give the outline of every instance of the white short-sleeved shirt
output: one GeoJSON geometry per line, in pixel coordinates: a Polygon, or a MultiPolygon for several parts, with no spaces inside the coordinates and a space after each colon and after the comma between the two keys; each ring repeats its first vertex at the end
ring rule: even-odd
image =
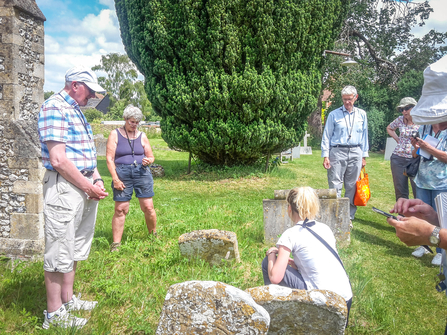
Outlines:
{"type": "MultiPolygon", "coordinates": [[[[344,269],[340,263],[330,251],[311,233],[307,229],[302,227],[303,221],[299,221],[295,226],[286,230],[279,239],[276,245],[279,249],[281,245],[290,249],[293,255],[294,261],[307,286],[308,290],[315,289],[319,289],[332,291],[338,294],[346,300],[352,299],[352,292],[349,280],[344,269]]],[[[336,251],[336,240],[330,228],[326,225],[317,221],[316,224],[310,228],[322,238],[336,251]]]]}

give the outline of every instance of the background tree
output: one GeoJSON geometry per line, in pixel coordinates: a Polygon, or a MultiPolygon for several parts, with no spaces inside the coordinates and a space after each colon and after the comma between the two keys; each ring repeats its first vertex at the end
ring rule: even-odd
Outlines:
{"type": "Polygon", "coordinates": [[[110,96],[110,101],[109,111],[105,117],[110,120],[121,120],[123,111],[128,104],[132,104],[140,108],[145,116],[146,121],[159,119],[152,112],[152,106],[144,90],[144,85],[142,81],[138,79],[138,73],[135,66],[126,54],[110,53],[101,57],[101,64],[94,66],[91,70],[105,72],[106,76],[98,76],[98,83],[105,88],[110,96]]]}
{"type": "MultiPolygon", "coordinates": [[[[432,10],[428,2],[415,3],[411,1],[371,0],[352,1],[349,9],[349,13],[344,23],[343,28],[334,48],[354,55],[359,65],[351,68],[344,68],[339,65],[344,60],[339,57],[328,56],[325,63],[325,72],[323,88],[333,92],[332,105],[329,111],[342,105],[339,93],[342,87],[349,84],[356,86],[359,92],[358,106],[367,111],[369,124],[370,145],[373,150],[384,149],[386,134],[386,126],[397,116],[395,107],[402,97],[409,96],[419,99],[422,90],[423,80],[423,69],[443,56],[447,50],[445,43],[447,35],[433,30],[421,38],[416,38],[410,31],[417,25],[424,25],[432,10]]],[[[316,110],[309,120],[313,135],[317,138],[321,138],[321,119],[320,110],[316,110]]]]}
{"type": "Polygon", "coordinates": [[[46,100],[54,94],[54,91],[45,91],[44,94],[44,99],[46,100]]]}
{"type": "Polygon", "coordinates": [[[122,0],[115,0],[122,38],[127,52],[139,71],[145,75],[145,89],[156,113],[162,117],[162,136],[170,146],[191,152],[210,164],[251,164],[266,154],[276,152],[296,144],[303,136],[306,126],[306,119],[316,104],[321,85],[321,57],[323,50],[329,48],[338,34],[347,5],[347,0],[305,0],[285,1],[235,0],[227,2],[211,0],[189,0],[181,2],[122,0]]]}
{"type": "Polygon", "coordinates": [[[86,110],[83,113],[89,123],[91,123],[96,120],[101,120],[103,117],[103,113],[100,111],[94,108],[90,108],[86,110]]]}

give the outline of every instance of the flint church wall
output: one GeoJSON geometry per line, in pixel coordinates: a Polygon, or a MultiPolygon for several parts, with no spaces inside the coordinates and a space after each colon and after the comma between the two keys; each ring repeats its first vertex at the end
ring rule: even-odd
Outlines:
{"type": "Polygon", "coordinates": [[[44,81],[44,24],[45,18],[34,0],[0,0],[0,254],[13,258],[31,258],[42,253],[44,247],[43,236],[43,221],[42,180],[45,169],[42,167],[39,141],[37,131],[37,118],[40,106],[44,99],[43,89],[44,81]]]}

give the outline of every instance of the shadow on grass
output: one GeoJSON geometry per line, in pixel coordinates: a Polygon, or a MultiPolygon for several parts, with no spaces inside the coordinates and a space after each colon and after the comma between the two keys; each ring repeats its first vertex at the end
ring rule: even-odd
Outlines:
{"type": "Polygon", "coordinates": [[[368,244],[379,245],[385,247],[389,249],[389,254],[401,257],[413,257],[411,254],[412,249],[408,247],[399,241],[396,236],[396,242],[389,241],[372,234],[367,233],[359,230],[353,230],[351,233],[352,237],[361,242],[368,244]]]}
{"type": "Polygon", "coordinates": [[[385,225],[372,221],[368,220],[358,219],[356,218],[354,221],[354,225],[355,227],[356,223],[360,223],[360,224],[372,227],[372,228],[390,232],[395,233],[395,228],[387,224],[385,225]]]}

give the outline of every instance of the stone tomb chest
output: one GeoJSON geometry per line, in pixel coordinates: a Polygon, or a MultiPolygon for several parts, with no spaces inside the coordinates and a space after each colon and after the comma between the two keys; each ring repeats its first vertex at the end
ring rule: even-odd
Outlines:
{"type": "MultiPolygon", "coordinates": [[[[316,219],[318,221],[327,224],[332,230],[336,238],[338,246],[344,246],[350,244],[350,231],[349,202],[349,198],[337,198],[336,189],[317,189],[316,191],[320,201],[320,212],[316,219]]],[[[280,235],[288,228],[292,227],[292,222],[288,216],[287,211],[287,202],[286,200],[289,190],[274,190],[274,199],[263,199],[264,228],[265,243],[276,243],[280,235]]]]}

